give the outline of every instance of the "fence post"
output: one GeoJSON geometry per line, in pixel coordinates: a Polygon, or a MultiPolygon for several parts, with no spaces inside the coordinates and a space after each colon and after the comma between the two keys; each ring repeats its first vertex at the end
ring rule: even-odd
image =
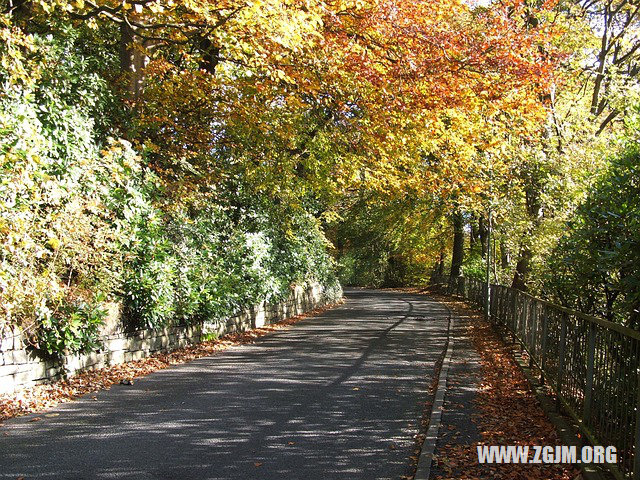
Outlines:
{"type": "Polygon", "coordinates": [[[508,292],[505,288],[501,288],[501,312],[500,314],[501,318],[501,322],[506,326],[508,323],[508,292]]]}
{"type": "Polygon", "coordinates": [[[512,343],[515,343],[515,333],[517,326],[518,302],[518,297],[517,290],[511,289],[513,301],[512,299],[512,310],[510,330],[512,341],[512,343]]]}
{"type": "Polygon", "coordinates": [[[545,379],[545,375],[547,359],[547,351],[548,319],[548,310],[544,305],[541,310],[542,320],[542,331],[541,354],[541,368],[540,381],[541,385],[544,385],[545,379]]]}
{"type": "Polygon", "coordinates": [[[526,343],[528,337],[527,332],[528,319],[529,309],[529,298],[526,296],[521,294],[521,308],[519,314],[518,327],[517,334],[518,332],[518,337],[521,341],[519,350],[522,351],[523,348],[522,344],[526,343]]]}
{"type": "Polygon", "coordinates": [[[488,322],[489,321],[491,317],[491,287],[489,283],[485,283],[483,290],[484,296],[483,300],[484,306],[485,318],[488,322]]]}
{"type": "Polygon", "coordinates": [[[532,301],[528,296],[524,296],[525,301],[523,306],[522,317],[522,332],[521,336],[522,342],[522,348],[526,348],[529,337],[529,330],[531,322],[531,305],[532,301]]]}
{"type": "Polygon", "coordinates": [[[587,363],[584,406],[582,419],[585,424],[590,421],[593,396],[594,370],[596,337],[597,328],[595,323],[589,321],[588,351],[587,349],[587,363]]]}
{"type": "Polygon", "coordinates": [[[491,320],[495,323],[498,316],[498,310],[499,312],[498,304],[498,300],[500,297],[500,293],[497,285],[491,285],[491,320]]]}
{"type": "Polygon", "coordinates": [[[636,418],[635,433],[635,449],[634,456],[633,479],[636,480],[640,480],[640,367],[638,367],[637,372],[637,382],[636,386],[637,392],[636,418]]]}
{"type": "Polygon", "coordinates": [[[560,399],[561,395],[562,382],[564,375],[564,368],[565,358],[566,344],[567,322],[567,314],[563,312],[561,315],[561,326],[559,350],[559,354],[558,371],[556,381],[556,388],[557,400],[556,405],[559,410],[561,405],[560,399]]]}
{"type": "Polygon", "coordinates": [[[531,318],[530,325],[531,330],[530,339],[529,364],[529,368],[533,368],[533,358],[535,354],[536,348],[536,333],[537,325],[538,307],[538,302],[534,300],[530,302],[531,309],[530,307],[529,313],[531,318]]]}

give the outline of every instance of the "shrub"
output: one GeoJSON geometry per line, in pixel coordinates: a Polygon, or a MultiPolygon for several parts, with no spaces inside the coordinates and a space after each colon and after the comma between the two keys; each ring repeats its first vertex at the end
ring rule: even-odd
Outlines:
{"type": "Polygon", "coordinates": [[[108,138],[119,109],[97,67],[106,61],[100,54],[84,53],[78,31],[62,26],[55,37],[42,38],[8,29],[0,20],[0,81],[3,87],[0,103],[0,324],[20,325],[38,349],[50,355],[95,349],[104,312],[99,305],[104,299],[123,301],[128,328],[160,327],[221,319],[259,302],[279,300],[288,294],[291,284],[315,281],[336,285],[327,243],[314,218],[301,209],[274,207],[265,196],[244,192],[242,185],[220,187],[213,200],[194,187],[188,196],[165,191],[159,177],[145,167],[152,148],[139,156],[128,141],[108,138]]]}
{"type": "Polygon", "coordinates": [[[622,157],[613,160],[610,168],[597,183],[577,212],[569,226],[569,233],[563,237],[549,263],[549,294],[568,306],[626,324],[634,328],[640,328],[640,224],[640,148],[633,144],[622,157]]]}
{"type": "Polygon", "coordinates": [[[289,227],[296,230],[283,231],[282,226],[266,214],[239,216],[235,223],[224,209],[211,205],[193,216],[187,216],[182,209],[164,217],[162,221],[147,219],[139,224],[131,261],[126,266],[127,275],[122,288],[129,328],[160,327],[171,325],[220,320],[233,315],[242,309],[264,301],[275,302],[284,298],[293,283],[302,284],[315,281],[334,286],[333,263],[326,251],[326,241],[312,218],[299,213],[289,227]]]}
{"type": "Polygon", "coordinates": [[[135,206],[133,191],[140,175],[139,160],[128,142],[102,139],[96,131],[94,120],[109,97],[105,83],[91,69],[91,63],[73,54],[72,39],[42,39],[35,36],[23,36],[23,43],[29,46],[30,56],[24,57],[7,47],[1,49],[0,77],[5,91],[0,98],[0,246],[0,323],[20,325],[37,346],[48,353],[85,350],[93,344],[99,322],[97,292],[112,293],[120,281],[121,266],[124,260],[122,241],[128,230],[128,211],[135,206]],[[14,72],[28,72],[32,75],[24,78],[14,72]]]}
{"type": "Polygon", "coordinates": [[[56,356],[65,353],[87,353],[100,347],[100,329],[108,312],[100,306],[102,298],[98,296],[92,304],[82,301],[63,304],[59,310],[54,312],[47,309],[40,311],[39,326],[35,338],[35,346],[40,350],[52,356],[56,356]]]}

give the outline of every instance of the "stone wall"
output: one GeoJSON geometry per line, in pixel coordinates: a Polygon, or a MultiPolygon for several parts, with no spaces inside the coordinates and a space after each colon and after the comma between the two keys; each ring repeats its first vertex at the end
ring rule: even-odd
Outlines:
{"type": "Polygon", "coordinates": [[[33,350],[27,348],[20,330],[16,328],[4,332],[0,340],[0,394],[8,393],[40,383],[68,377],[80,371],[95,369],[130,361],[142,359],[160,351],[167,351],[180,347],[200,342],[204,335],[214,334],[219,335],[259,327],[285,319],[338,301],[343,293],[338,289],[327,289],[317,284],[304,288],[299,286],[292,288],[290,295],[285,301],[275,304],[264,303],[242,311],[237,315],[226,320],[185,327],[171,327],[160,329],[150,329],[127,333],[122,331],[120,326],[118,305],[109,305],[109,314],[106,321],[100,350],[87,354],[69,355],[57,360],[44,360],[38,357],[33,350]]]}

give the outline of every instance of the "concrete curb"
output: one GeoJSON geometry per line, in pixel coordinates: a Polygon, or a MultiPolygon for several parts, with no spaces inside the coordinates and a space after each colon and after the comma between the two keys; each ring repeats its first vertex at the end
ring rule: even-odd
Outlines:
{"type": "Polygon", "coordinates": [[[415,475],[413,480],[428,480],[430,476],[431,467],[440,427],[441,423],[444,403],[447,387],[447,378],[453,354],[454,346],[452,335],[452,328],[454,321],[452,313],[448,306],[449,314],[449,318],[447,348],[440,371],[437,388],[434,398],[429,424],[420,454],[415,475]]]}

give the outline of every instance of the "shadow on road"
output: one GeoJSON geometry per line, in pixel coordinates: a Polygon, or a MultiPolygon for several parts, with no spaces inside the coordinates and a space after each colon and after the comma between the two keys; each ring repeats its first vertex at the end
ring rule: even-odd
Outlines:
{"type": "Polygon", "coordinates": [[[119,386],[60,406],[47,414],[10,420],[0,431],[0,478],[102,479],[107,478],[164,479],[396,479],[406,474],[427,391],[433,376],[434,364],[442,352],[446,337],[447,315],[445,308],[421,295],[365,290],[348,290],[345,305],[258,340],[254,345],[235,347],[221,354],[159,371],[136,381],[133,386],[119,386]]]}

